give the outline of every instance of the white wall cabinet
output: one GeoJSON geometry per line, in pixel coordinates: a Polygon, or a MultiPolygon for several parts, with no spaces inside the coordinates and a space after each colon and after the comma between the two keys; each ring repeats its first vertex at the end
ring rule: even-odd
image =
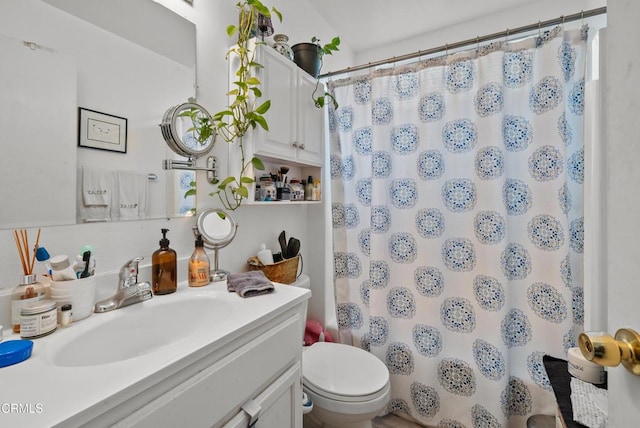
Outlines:
{"type": "MultiPolygon", "coordinates": [[[[271,100],[271,106],[265,115],[269,128],[268,132],[258,126],[244,138],[245,163],[255,156],[261,159],[268,168],[264,171],[253,170],[250,166],[246,174],[257,179],[263,174],[276,171],[281,165],[290,167],[289,179],[305,179],[309,176],[320,180],[324,154],[324,109],[315,107],[312,95],[316,87],[316,80],[291,61],[270,47],[262,45],[257,47],[256,61],[264,66],[256,73],[261,82],[262,96],[257,104],[271,100]]],[[[229,170],[231,175],[238,175],[241,165],[240,149],[237,144],[230,146],[229,157],[229,170]]],[[[237,64],[233,59],[230,63],[230,79],[234,78],[237,64]]],[[[246,202],[250,204],[254,203],[255,187],[251,185],[249,198],[246,202]]],[[[325,88],[321,83],[318,92],[323,93],[325,88]]]]}
{"type": "Polygon", "coordinates": [[[315,79],[302,70],[295,64],[268,46],[259,46],[257,61],[265,67],[258,72],[264,100],[271,99],[271,109],[265,114],[269,127],[269,131],[259,130],[252,135],[254,154],[276,159],[289,161],[305,165],[322,166],[323,110],[315,107],[312,97],[316,84],[315,79]]]}

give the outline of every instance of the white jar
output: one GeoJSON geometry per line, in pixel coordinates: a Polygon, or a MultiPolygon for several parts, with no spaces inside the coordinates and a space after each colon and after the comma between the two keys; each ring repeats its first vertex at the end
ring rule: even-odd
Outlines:
{"type": "Polygon", "coordinates": [[[20,331],[21,338],[26,339],[32,339],[42,337],[52,333],[57,329],[57,313],[56,302],[51,300],[42,300],[24,305],[21,310],[20,331]]]}

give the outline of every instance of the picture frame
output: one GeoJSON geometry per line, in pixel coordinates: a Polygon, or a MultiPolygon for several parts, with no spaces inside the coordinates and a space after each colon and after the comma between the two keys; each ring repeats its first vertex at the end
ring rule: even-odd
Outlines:
{"type": "Polygon", "coordinates": [[[79,122],[78,145],[80,147],[90,148],[127,154],[127,119],[122,117],[117,116],[79,107],[79,122]]]}

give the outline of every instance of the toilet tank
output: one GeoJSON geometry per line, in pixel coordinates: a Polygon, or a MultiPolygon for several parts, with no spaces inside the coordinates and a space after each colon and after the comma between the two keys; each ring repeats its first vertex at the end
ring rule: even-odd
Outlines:
{"type": "Polygon", "coordinates": [[[290,284],[290,286],[294,286],[306,289],[310,289],[310,278],[305,274],[301,274],[297,279],[297,280],[290,284]]]}

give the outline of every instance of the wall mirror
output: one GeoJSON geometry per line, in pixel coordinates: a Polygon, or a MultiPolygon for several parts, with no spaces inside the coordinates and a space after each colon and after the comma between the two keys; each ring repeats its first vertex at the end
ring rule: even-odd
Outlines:
{"type": "Polygon", "coordinates": [[[219,269],[218,262],[218,250],[230,244],[234,238],[238,227],[234,220],[229,214],[222,210],[218,209],[208,209],[201,212],[198,217],[194,231],[195,235],[201,234],[206,247],[214,250],[214,265],[211,271],[211,281],[225,281],[229,272],[219,269]]]}
{"type": "Polygon", "coordinates": [[[0,72],[0,88],[4,102],[0,104],[0,127],[11,142],[11,148],[0,160],[0,176],[5,184],[0,187],[0,228],[63,225],[91,222],[175,217],[195,214],[195,196],[184,196],[193,193],[195,181],[194,171],[163,171],[163,159],[185,159],[168,149],[158,129],[159,122],[168,106],[183,103],[196,95],[196,33],[194,24],[152,0],[3,0],[0,4],[0,54],[4,60],[0,72]],[[117,201],[105,205],[104,189],[117,196],[117,201]]]}

